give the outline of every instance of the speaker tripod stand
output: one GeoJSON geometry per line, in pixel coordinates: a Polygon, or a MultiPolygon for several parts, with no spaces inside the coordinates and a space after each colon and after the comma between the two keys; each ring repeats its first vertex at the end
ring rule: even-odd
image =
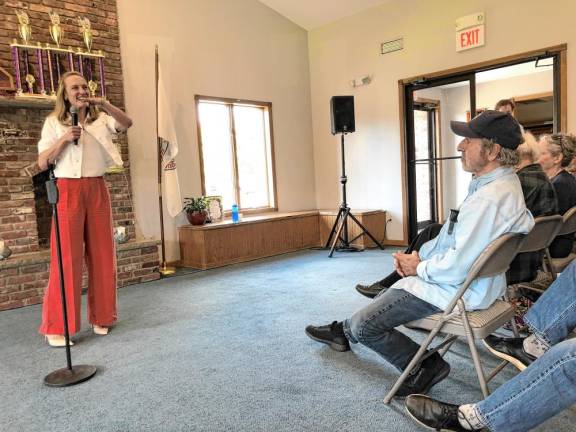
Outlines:
{"type": "Polygon", "coordinates": [[[325,247],[326,248],[330,247],[329,257],[332,257],[335,250],[345,252],[355,252],[361,250],[351,244],[363,235],[367,235],[382,251],[384,248],[381,244],[352,213],[350,208],[347,203],[346,185],[347,181],[347,177],[345,171],[345,156],[344,137],[347,132],[341,132],[341,149],[342,173],[340,180],[342,187],[342,201],[339,210],[327,241],[325,247]],[[349,218],[360,228],[361,233],[349,240],[349,218]]]}

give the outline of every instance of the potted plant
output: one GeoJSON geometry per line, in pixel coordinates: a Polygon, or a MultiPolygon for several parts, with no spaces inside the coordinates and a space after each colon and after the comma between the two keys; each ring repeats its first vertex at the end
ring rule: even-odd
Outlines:
{"type": "Polygon", "coordinates": [[[208,200],[204,197],[200,197],[196,198],[192,197],[184,198],[184,204],[183,209],[186,213],[187,218],[192,225],[203,225],[206,221],[207,216],[208,200]]]}

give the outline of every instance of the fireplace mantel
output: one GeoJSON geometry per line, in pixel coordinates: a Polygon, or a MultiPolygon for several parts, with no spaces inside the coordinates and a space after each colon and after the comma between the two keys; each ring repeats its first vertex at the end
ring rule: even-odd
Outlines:
{"type": "Polygon", "coordinates": [[[5,107],[33,109],[51,109],[54,107],[55,103],[54,99],[44,98],[8,97],[4,96],[0,96],[0,107],[5,107]]]}

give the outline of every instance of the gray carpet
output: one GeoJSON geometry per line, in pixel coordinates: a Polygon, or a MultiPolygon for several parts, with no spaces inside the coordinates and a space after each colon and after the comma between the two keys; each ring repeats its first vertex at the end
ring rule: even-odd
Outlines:
{"type": "MultiPolygon", "coordinates": [[[[309,323],[322,324],[345,317],[369,301],[356,293],[353,288],[357,281],[372,281],[391,270],[390,250],[336,255],[330,260],[325,251],[308,251],[119,289],[119,323],[108,336],[95,336],[87,328],[75,337],[73,363],[98,365],[100,371],[92,380],[74,387],[59,389],[42,386],[43,375],[65,365],[65,351],[48,347],[37,333],[41,307],[35,306],[0,313],[0,428],[1,432],[180,431],[392,431],[399,432],[420,430],[406,415],[400,401],[386,407],[381,400],[398,374],[374,353],[356,344],[352,352],[338,353],[307,338],[303,329],[309,323]]],[[[457,403],[472,402],[481,397],[467,348],[460,342],[447,357],[452,366],[451,375],[432,390],[431,395],[457,403]]],[[[576,417],[575,412],[565,412],[537,430],[570,431],[576,417]]],[[[508,366],[497,378],[492,388],[513,376],[515,372],[508,366]]],[[[493,367],[498,363],[482,349],[485,364],[493,367]]],[[[420,340],[421,334],[409,332],[420,340]]]]}

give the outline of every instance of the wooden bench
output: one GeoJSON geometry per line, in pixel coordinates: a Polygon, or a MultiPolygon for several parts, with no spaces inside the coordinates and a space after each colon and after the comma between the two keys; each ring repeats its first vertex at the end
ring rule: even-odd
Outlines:
{"type": "MultiPolygon", "coordinates": [[[[178,227],[181,257],[180,266],[207,269],[272,256],[280,254],[324,245],[328,236],[337,211],[322,211],[315,210],[285,213],[272,213],[247,217],[235,224],[230,220],[198,226],[188,225],[178,227]]],[[[377,239],[385,239],[385,211],[352,211],[377,239]]],[[[363,237],[354,243],[361,247],[372,247],[374,242],[363,237]]],[[[355,237],[355,228],[351,228],[351,238],[355,237]]]]}

